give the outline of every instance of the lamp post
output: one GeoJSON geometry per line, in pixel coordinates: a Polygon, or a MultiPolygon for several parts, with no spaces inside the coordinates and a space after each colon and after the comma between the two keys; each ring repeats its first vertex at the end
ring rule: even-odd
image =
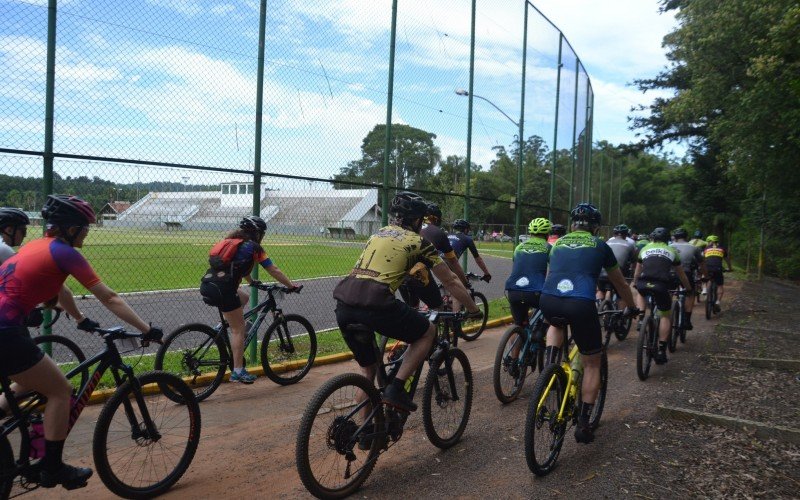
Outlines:
{"type": "MultiPolygon", "coordinates": [[[[519,127],[519,123],[512,118],[490,100],[486,98],[473,93],[472,97],[480,99],[488,103],[497,110],[504,116],[513,124],[517,127],[519,127]]],[[[464,96],[468,96],[471,94],[466,90],[462,89],[458,89],[454,91],[457,95],[464,96]]]]}

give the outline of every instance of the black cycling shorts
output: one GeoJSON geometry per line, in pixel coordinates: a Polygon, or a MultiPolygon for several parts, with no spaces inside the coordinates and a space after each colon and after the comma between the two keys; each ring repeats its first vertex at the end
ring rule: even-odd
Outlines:
{"type": "Polygon", "coordinates": [[[718,286],[724,286],[724,277],[722,269],[708,269],[708,273],[709,279],[713,280],[718,286]]]}
{"type": "Polygon", "coordinates": [[[242,307],[238,294],[238,286],[235,282],[229,281],[202,281],[200,287],[200,291],[205,303],[217,307],[223,312],[230,312],[242,307]]]}
{"type": "Polygon", "coordinates": [[[669,291],[669,284],[662,282],[656,281],[638,280],[636,284],[636,288],[642,296],[652,295],[655,301],[656,306],[661,316],[665,316],[669,314],[672,306],[672,297],[669,291]]]}
{"type": "Polygon", "coordinates": [[[427,318],[405,303],[397,299],[389,307],[378,309],[370,309],[350,306],[338,301],[335,311],[338,326],[344,339],[360,366],[365,367],[373,365],[378,361],[376,351],[375,332],[390,338],[396,339],[410,344],[420,339],[428,330],[430,323],[427,318]],[[351,324],[360,324],[366,326],[369,331],[365,332],[348,329],[351,324]]]}
{"type": "Polygon", "coordinates": [[[8,327],[0,329],[0,375],[10,377],[16,374],[26,371],[36,365],[44,356],[43,352],[39,348],[33,341],[26,327],[17,326],[15,327],[8,327]]]}
{"type": "Polygon", "coordinates": [[[535,309],[539,307],[540,297],[540,292],[536,292],[515,290],[507,290],[507,296],[509,303],[512,316],[515,324],[522,326],[527,325],[529,318],[531,308],[535,309]]]}
{"type": "Polygon", "coordinates": [[[610,291],[615,293],[619,295],[614,286],[608,278],[607,276],[598,277],[597,284],[597,289],[604,293],[610,291]]]}
{"type": "Polygon", "coordinates": [[[421,299],[429,308],[434,309],[439,308],[443,303],[442,295],[435,280],[431,277],[428,284],[423,286],[418,280],[408,278],[399,286],[399,291],[403,301],[413,308],[418,308],[421,299]]]}
{"type": "Polygon", "coordinates": [[[601,352],[603,342],[600,322],[595,302],[591,300],[551,296],[553,295],[542,294],[540,300],[540,308],[546,320],[551,323],[555,318],[565,318],[570,325],[573,338],[581,354],[586,355],[592,355],[601,352]]]}

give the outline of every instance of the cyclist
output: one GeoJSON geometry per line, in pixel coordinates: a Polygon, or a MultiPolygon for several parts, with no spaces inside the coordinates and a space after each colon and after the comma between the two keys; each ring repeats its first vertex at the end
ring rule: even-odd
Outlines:
{"type": "Polygon", "coordinates": [[[559,238],[566,234],[566,227],[561,224],[553,224],[551,228],[550,234],[548,237],[547,242],[552,245],[559,238]]]}
{"type": "MultiPolygon", "coordinates": [[[[633,298],[611,248],[594,235],[601,223],[601,214],[597,208],[588,203],[580,203],[571,211],[572,231],[558,240],[550,251],[549,271],[542,290],[540,307],[546,319],[552,324],[554,318],[565,318],[571,326],[573,338],[581,354],[584,370],[582,385],[582,401],[578,423],[575,432],[576,441],[580,443],[591,443],[595,436],[588,422],[600,388],[600,368],[602,345],[601,327],[594,301],[596,284],[601,268],[607,269],[609,280],[621,292],[621,305],[632,304],[633,298]]],[[[548,329],[546,353],[547,364],[555,362],[563,339],[562,328],[553,326],[548,329]]],[[[638,310],[626,308],[625,315],[637,314],[638,310]]]]}
{"type": "MultiPolygon", "coordinates": [[[[48,398],[44,414],[45,452],[40,480],[41,486],[51,488],[59,484],[68,489],[84,486],[92,473],[91,469],[71,466],[63,463],[62,454],[68,427],[72,387],[57,365],[34,344],[24,324],[25,318],[37,304],[48,301],[57,295],[67,277],[72,275],[116,316],[145,334],[144,339],[159,340],[163,334],[161,330],[145,323],[122,298],[101,281],[84,257],[75,249],[82,247],[89,230],[89,224],[96,222],[95,212],[87,202],[75,196],[49,195],[41,214],[47,223],[45,236],[27,244],[0,266],[0,374],[14,380],[14,392],[35,391],[48,398]]],[[[98,324],[86,325],[82,325],[90,330],[98,324]]],[[[0,400],[5,412],[7,402],[0,400]]]]}
{"type": "Polygon", "coordinates": [[[267,230],[267,224],[262,218],[252,215],[243,218],[239,224],[239,228],[231,232],[213,247],[209,261],[212,266],[201,279],[200,292],[205,303],[218,307],[230,328],[230,340],[234,367],[230,377],[230,381],[251,384],[257,379],[244,368],[244,343],[247,327],[244,319],[243,306],[248,303],[249,296],[247,291],[239,287],[243,279],[249,283],[255,283],[249,275],[256,263],[260,264],[274,279],[290,289],[298,288],[273,262],[260,244],[267,230]],[[217,250],[222,253],[227,245],[230,250],[231,258],[222,262],[214,262],[214,255],[217,250]]]}
{"type": "Polygon", "coordinates": [[[468,248],[473,256],[477,265],[479,266],[483,273],[483,281],[490,282],[492,276],[489,272],[483,260],[479,254],[473,240],[469,235],[470,227],[470,223],[463,219],[456,219],[452,225],[455,232],[448,235],[449,240],[457,258],[461,258],[462,255],[468,248]]]}
{"type": "MultiPolygon", "coordinates": [[[[684,228],[677,228],[672,233],[674,240],[671,246],[678,250],[681,263],[684,271],[688,277],[695,277],[699,270],[701,276],[705,278],[707,273],[702,250],[698,247],[687,242],[688,234],[684,228]]],[[[694,294],[687,294],[685,301],[685,313],[684,322],[686,326],[686,330],[692,330],[693,326],[691,322],[691,317],[695,299],[694,294]]],[[[692,283],[693,287],[698,286],[696,281],[692,283]]]]}
{"type": "Polygon", "coordinates": [[[377,370],[374,334],[354,330],[349,326],[359,324],[388,337],[401,340],[409,344],[396,377],[384,391],[383,398],[387,404],[407,412],[415,411],[417,407],[407,393],[406,382],[425,359],[435,337],[435,326],[423,315],[395,297],[395,292],[406,275],[414,274],[424,283],[429,277],[429,268],[451,294],[465,304],[472,317],[480,317],[481,313],[460,280],[439,257],[434,246],[419,234],[427,208],[420,196],[409,192],[399,192],[392,201],[390,211],[392,217],[390,224],[371,236],[351,273],[336,285],[333,295],[336,300],[336,318],[344,339],[365,376],[373,381],[377,370]]]}
{"type": "Polygon", "coordinates": [[[718,235],[708,235],[707,240],[708,244],[704,251],[704,256],[706,264],[708,278],[714,280],[717,285],[717,298],[714,306],[715,312],[719,313],[724,292],[723,258],[727,264],[727,270],[732,272],[732,268],[729,254],[720,244],[718,235]]]}
{"type": "Polygon", "coordinates": [[[670,312],[672,305],[672,298],[669,291],[672,280],[671,270],[677,275],[687,292],[691,291],[692,287],[681,265],[681,261],[675,248],[668,245],[670,234],[666,228],[658,227],[650,235],[651,243],[647,244],[639,253],[638,262],[634,276],[636,287],[640,294],[639,305],[643,316],[645,309],[644,296],[650,295],[654,297],[658,313],[661,317],[659,325],[659,340],[658,351],[655,358],[656,364],[663,364],[667,362],[666,348],[671,328],[670,312]]]}
{"type": "MultiPolygon", "coordinates": [[[[628,226],[621,224],[614,227],[613,232],[613,237],[606,242],[613,252],[623,276],[626,278],[631,278],[631,266],[635,259],[635,246],[631,243],[629,243],[627,238],[629,230],[628,226]]],[[[607,294],[615,290],[609,279],[606,271],[602,269],[597,282],[598,286],[597,299],[599,301],[605,300],[607,294]]],[[[618,289],[616,295],[620,295],[618,289]]]]}
{"type": "Polygon", "coordinates": [[[708,244],[707,241],[703,240],[703,235],[701,230],[696,230],[693,234],[693,238],[688,242],[692,245],[704,250],[708,244]]]}
{"type": "Polygon", "coordinates": [[[528,233],[530,237],[525,241],[518,244],[514,251],[512,268],[511,273],[505,284],[505,288],[512,316],[515,324],[523,327],[527,325],[531,308],[538,308],[541,290],[546,275],[548,258],[551,247],[547,240],[552,224],[547,218],[535,218],[528,224],[528,233]]]}

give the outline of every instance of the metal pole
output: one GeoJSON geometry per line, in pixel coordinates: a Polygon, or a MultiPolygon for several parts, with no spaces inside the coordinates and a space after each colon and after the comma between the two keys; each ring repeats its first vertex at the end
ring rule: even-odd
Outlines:
{"type": "Polygon", "coordinates": [[[573,195],[574,191],[575,171],[576,163],[577,145],[575,144],[576,140],[577,124],[577,108],[578,102],[579,66],[580,62],[576,56],[575,73],[574,100],[573,111],[573,124],[572,145],[571,149],[572,153],[570,189],[569,198],[569,209],[571,210],[574,205],[574,200],[573,195]]]}
{"type": "Polygon", "coordinates": [[[609,195],[608,217],[609,222],[611,221],[612,215],[613,190],[614,170],[615,164],[615,160],[613,157],[611,160],[610,176],[609,189],[609,195]]]}
{"type": "MultiPolygon", "coordinates": [[[[466,166],[465,187],[464,214],[464,219],[468,221],[470,220],[471,164],[472,133],[473,111],[474,71],[475,41],[476,13],[476,4],[477,0],[472,0],[471,23],[470,56],[468,110],[466,166]]],[[[463,252],[461,264],[465,273],[467,272],[468,260],[467,252],[463,252]]]]}
{"type": "Polygon", "coordinates": [[[524,152],[524,137],[523,133],[524,127],[524,120],[526,76],[527,39],[528,21],[528,3],[525,2],[524,28],[523,39],[522,73],[521,84],[521,97],[519,127],[518,136],[519,142],[518,161],[517,182],[515,204],[515,223],[514,231],[515,233],[514,242],[515,248],[519,243],[519,232],[521,213],[521,197],[523,172],[524,152]]]}
{"type": "MultiPolygon", "coordinates": [[[[261,179],[261,160],[262,140],[263,106],[264,63],[265,41],[265,31],[267,0],[261,0],[260,5],[259,37],[257,79],[256,110],[253,183],[253,192],[252,209],[254,215],[260,215],[261,179]]],[[[249,363],[254,364],[258,361],[257,342],[255,336],[249,345],[249,363]]],[[[250,288],[250,306],[255,307],[258,303],[258,289],[250,288]]],[[[258,266],[253,266],[251,276],[254,280],[258,280],[258,266]]]]}
{"type": "Polygon", "coordinates": [[[598,186],[599,184],[598,202],[597,206],[602,210],[602,198],[603,188],[602,184],[603,180],[603,174],[604,166],[603,162],[604,158],[604,154],[599,155],[600,164],[600,168],[599,179],[598,186]]]}
{"type": "Polygon", "coordinates": [[[592,108],[591,108],[589,96],[589,80],[587,75],[586,93],[587,91],[586,106],[585,131],[584,149],[585,181],[586,190],[585,191],[587,201],[592,202],[592,187],[591,185],[592,169],[591,157],[592,141],[590,125],[592,108]]]}
{"type": "Polygon", "coordinates": [[[389,153],[391,144],[393,89],[396,36],[397,12],[397,0],[393,0],[392,7],[392,13],[390,43],[390,50],[389,71],[387,89],[386,135],[384,157],[382,200],[382,223],[385,227],[388,223],[389,195],[388,182],[389,184],[389,153]]]}
{"type": "Polygon", "coordinates": [[[617,224],[622,224],[621,209],[621,198],[622,184],[625,162],[621,162],[620,166],[619,175],[618,198],[618,211],[617,224]]]}
{"type": "Polygon", "coordinates": [[[552,152],[553,156],[552,175],[550,181],[550,193],[548,211],[548,217],[552,222],[553,216],[553,208],[555,188],[555,178],[556,172],[558,151],[557,146],[558,133],[559,115],[560,91],[562,60],[563,34],[559,32],[559,44],[558,55],[557,78],[555,115],[553,149],[552,152]]]}
{"type": "MultiPolygon", "coordinates": [[[[47,45],[46,66],[45,126],[43,168],[43,182],[42,189],[45,200],[47,196],[53,193],[54,183],[53,177],[54,163],[53,151],[54,131],[54,98],[57,20],[57,0],[48,0],[48,9],[47,45]]],[[[44,324],[49,324],[52,318],[50,309],[44,309],[44,324]]],[[[42,335],[48,335],[52,333],[51,327],[42,328],[42,335]]],[[[49,342],[44,345],[46,354],[51,354],[51,345],[49,342]]],[[[43,222],[43,231],[46,226],[43,222]]]]}

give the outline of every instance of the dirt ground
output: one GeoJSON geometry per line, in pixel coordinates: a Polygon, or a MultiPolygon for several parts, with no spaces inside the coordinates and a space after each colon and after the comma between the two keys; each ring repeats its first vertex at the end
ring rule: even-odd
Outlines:
{"type": "MultiPolygon", "coordinates": [[[[440,451],[427,442],[419,414],[411,415],[400,443],[383,455],[357,496],[364,498],[433,497],[490,498],[526,498],[557,495],[578,498],[677,498],[694,497],[735,498],[797,498],[800,491],[800,447],[704,425],[660,419],[656,414],[656,404],[666,404],[798,427],[800,386],[796,372],[756,369],[740,363],[706,361],[704,354],[798,359],[799,335],[724,330],[715,326],[719,323],[775,328],[790,331],[800,315],[796,309],[799,287],[766,280],[762,283],[731,282],[721,318],[706,322],[699,310],[693,317],[695,328],[665,366],[654,366],[646,383],[638,380],[635,371],[635,331],[622,343],[612,340],[609,350],[610,380],[605,411],[593,445],[576,445],[569,432],[556,469],[546,478],[536,478],[526,467],[523,439],[524,421],[535,377],[529,377],[520,399],[504,407],[495,398],[491,382],[494,354],[503,328],[486,332],[477,342],[462,343],[472,365],[476,388],[471,417],[462,441],[449,451],[440,451]]],[[[315,368],[296,386],[280,387],[263,378],[251,386],[225,384],[202,405],[202,440],[192,465],[180,482],[165,496],[173,498],[240,496],[262,498],[308,498],[294,465],[295,435],[304,407],[317,388],[332,375],[357,369],[353,362],[315,368]]],[[[67,443],[66,461],[91,467],[91,435],[100,406],[87,408],[67,443]]],[[[25,498],[107,498],[111,496],[97,476],[92,478],[88,487],[70,494],[62,490],[36,490],[25,498]]]]}

